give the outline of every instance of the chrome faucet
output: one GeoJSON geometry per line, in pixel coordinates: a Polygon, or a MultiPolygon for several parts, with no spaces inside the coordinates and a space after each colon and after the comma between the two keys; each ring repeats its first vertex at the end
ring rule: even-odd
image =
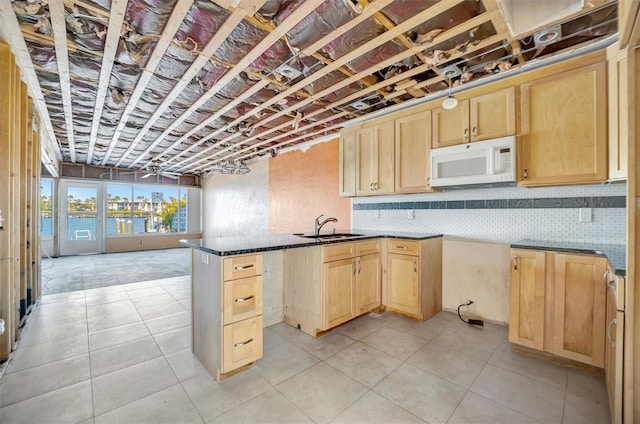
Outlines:
{"type": "Polygon", "coordinates": [[[315,236],[319,235],[321,229],[326,223],[331,222],[337,223],[338,221],[335,217],[330,217],[321,222],[318,220],[324,215],[322,214],[315,219],[314,232],[315,236]]]}

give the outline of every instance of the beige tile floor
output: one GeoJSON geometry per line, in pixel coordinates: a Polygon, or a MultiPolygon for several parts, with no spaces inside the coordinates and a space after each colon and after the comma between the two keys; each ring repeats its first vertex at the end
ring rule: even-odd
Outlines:
{"type": "Polygon", "coordinates": [[[603,377],[569,369],[511,352],[506,328],[490,325],[480,328],[464,325],[454,314],[443,312],[423,324],[388,313],[377,316],[365,316],[314,339],[283,323],[264,329],[264,357],[253,368],[218,385],[190,352],[189,277],[173,278],[44,296],[39,305],[0,384],[0,422],[8,423],[291,423],[608,423],[608,407],[603,377]]]}

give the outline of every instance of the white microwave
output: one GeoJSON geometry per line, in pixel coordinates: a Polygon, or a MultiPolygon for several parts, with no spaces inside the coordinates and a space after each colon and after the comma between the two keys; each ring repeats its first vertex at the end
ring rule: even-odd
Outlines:
{"type": "Polygon", "coordinates": [[[501,138],[440,148],[432,149],[430,159],[431,163],[430,186],[451,189],[477,186],[491,187],[500,186],[514,186],[516,181],[516,136],[510,136],[501,138]]]}

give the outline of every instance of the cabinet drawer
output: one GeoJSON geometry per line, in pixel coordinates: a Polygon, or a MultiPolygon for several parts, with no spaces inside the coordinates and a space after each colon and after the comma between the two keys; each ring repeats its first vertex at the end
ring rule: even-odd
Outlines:
{"type": "Polygon", "coordinates": [[[263,340],[262,315],[234,323],[223,327],[223,351],[222,372],[226,373],[257,360],[261,358],[263,354],[263,340]]]}
{"type": "Polygon", "coordinates": [[[223,284],[223,324],[226,325],[262,314],[263,300],[263,281],[262,276],[255,276],[242,279],[225,281],[223,284]]]}
{"type": "Polygon", "coordinates": [[[328,262],[355,257],[355,243],[339,243],[337,244],[323,246],[322,251],[322,262],[328,262]]]}
{"type": "Polygon", "coordinates": [[[408,255],[419,255],[419,241],[402,240],[390,239],[388,242],[388,249],[389,253],[403,254],[408,255]]]}
{"type": "Polygon", "coordinates": [[[380,242],[379,238],[374,240],[368,240],[357,243],[356,248],[356,256],[361,256],[369,254],[379,253],[381,250],[380,242]]]}
{"type": "Polygon", "coordinates": [[[262,274],[262,255],[250,255],[246,256],[234,256],[223,259],[223,276],[225,281],[248,277],[262,274]]]}

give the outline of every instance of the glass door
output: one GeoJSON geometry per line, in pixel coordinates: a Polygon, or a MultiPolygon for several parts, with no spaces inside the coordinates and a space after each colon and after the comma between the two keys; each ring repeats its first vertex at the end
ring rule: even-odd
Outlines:
{"type": "Polygon", "coordinates": [[[102,187],[97,183],[66,181],[60,181],[60,226],[59,230],[60,246],[60,255],[70,255],[102,253],[103,249],[103,222],[102,187]]]}

